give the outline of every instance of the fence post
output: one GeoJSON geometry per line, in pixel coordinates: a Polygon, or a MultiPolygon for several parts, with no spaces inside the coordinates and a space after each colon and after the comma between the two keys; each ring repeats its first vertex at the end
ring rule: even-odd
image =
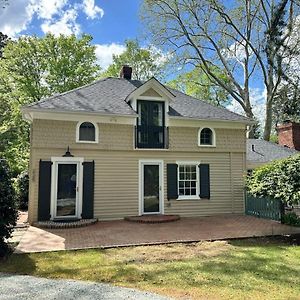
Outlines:
{"type": "Polygon", "coordinates": [[[281,199],[280,202],[280,220],[282,224],[283,222],[283,217],[285,214],[285,205],[283,201],[281,199]]]}

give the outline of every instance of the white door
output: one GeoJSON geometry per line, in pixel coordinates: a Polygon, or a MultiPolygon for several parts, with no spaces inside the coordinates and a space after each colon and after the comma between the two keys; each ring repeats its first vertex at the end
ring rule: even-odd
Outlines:
{"type": "Polygon", "coordinates": [[[82,203],[82,195],[81,190],[82,186],[81,171],[81,162],[77,161],[67,161],[57,161],[53,162],[52,185],[52,204],[51,202],[52,213],[51,215],[52,219],[77,219],[81,217],[82,203]]]}
{"type": "Polygon", "coordinates": [[[141,162],[140,169],[140,193],[141,191],[140,200],[140,214],[146,215],[147,214],[163,214],[163,197],[162,166],[162,162],[147,162],[143,161],[145,162],[141,162]]]}

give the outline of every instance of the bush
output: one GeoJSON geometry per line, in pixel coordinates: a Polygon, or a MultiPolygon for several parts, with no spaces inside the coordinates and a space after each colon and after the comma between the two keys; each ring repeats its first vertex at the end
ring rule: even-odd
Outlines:
{"type": "Polygon", "coordinates": [[[297,215],[296,213],[292,212],[290,213],[288,213],[282,216],[282,223],[285,224],[295,226],[300,226],[300,219],[297,215]]]}
{"type": "Polygon", "coordinates": [[[8,252],[9,248],[5,240],[9,238],[11,235],[13,228],[16,224],[17,216],[17,211],[15,203],[14,192],[12,184],[12,181],[10,177],[10,172],[6,161],[1,159],[0,162],[0,257],[4,257],[8,252]]]}
{"type": "Polygon", "coordinates": [[[257,197],[261,197],[270,196],[271,198],[280,199],[285,203],[294,204],[298,204],[300,201],[300,154],[283,160],[277,161],[261,167],[253,171],[252,175],[248,178],[247,183],[247,188],[250,193],[257,197]]]}
{"type": "Polygon", "coordinates": [[[29,178],[28,173],[29,172],[25,171],[18,175],[18,176],[15,181],[16,198],[18,206],[19,209],[26,210],[28,209],[28,203],[29,183],[29,178]]]}

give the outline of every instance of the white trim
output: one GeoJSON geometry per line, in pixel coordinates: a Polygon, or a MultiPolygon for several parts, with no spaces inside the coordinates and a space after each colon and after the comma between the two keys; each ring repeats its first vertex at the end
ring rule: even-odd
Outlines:
{"type": "Polygon", "coordinates": [[[99,131],[98,124],[92,121],[85,120],[87,121],[79,121],[76,126],[76,143],[86,143],[97,144],[99,141],[99,131]],[[93,125],[95,129],[95,141],[91,141],[79,140],[79,133],[81,124],[85,123],[85,122],[93,124],[93,125]]]}
{"type": "Polygon", "coordinates": [[[201,162],[199,161],[176,161],[177,166],[178,164],[177,171],[177,188],[178,198],[175,200],[180,200],[178,201],[185,200],[199,200],[201,199],[199,195],[200,195],[200,173],[199,166],[201,162]],[[196,195],[188,195],[180,196],[179,193],[179,170],[179,166],[182,165],[195,165],[196,167],[196,195]]]}
{"type": "Polygon", "coordinates": [[[163,214],[164,214],[164,162],[163,160],[151,159],[140,159],[139,162],[139,215],[163,214]],[[159,167],[159,179],[160,183],[159,190],[160,188],[159,195],[159,212],[149,213],[144,213],[144,201],[143,197],[144,191],[144,165],[158,165],[159,167]]]}
{"type": "MultiPolygon", "coordinates": [[[[206,122],[206,123],[210,122],[227,124],[231,124],[231,125],[235,124],[241,126],[246,130],[246,125],[252,124],[256,123],[254,121],[250,120],[232,120],[216,119],[208,119],[189,117],[170,116],[169,117],[172,122],[172,123],[177,121],[200,122],[206,122]]],[[[224,127],[219,127],[222,128],[224,127]]],[[[223,124],[222,126],[224,126],[223,124]]],[[[193,125],[192,127],[194,127],[193,125]]]]}
{"type": "Polygon", "coordinates": [[[206,126],[207,127],[203,126],[205,127],[199,128],[198,133],[198,146],[201,147],[208,147],[213,148],[211,147],[216,147],[216,134],[214,128],[206,126]],[[206,144],[202,144],[200,143],[200,139],[201,133],[203,129],[206,129],[207,128],[211,130],[213,135],[212,138],[212,144],[210,145],[206,144]]]}
{"type": "Polygon", "coordinates": [[[83,167],[82,162],[83,164],[84,159],[80,157],[51,157],[52,166],[51,169],[51,205],[50,203],[51,220],[68,219],[76,218],[81,220],[82,208],[82,202],[83,180],[83,167]],[[76,164],[77,166],[76,189],[77,187],[76,204],[76,213],[74,216],[70,216],[56,217],[56,210],[57,198],[56,200],[57,192],[58,170],[58,164],[76,164]]]}
{"type": "Polygon", "coordinates": [[[21,109],[24,120],[31,122],[35,119],[57,120],[68,121],[79,121],[88,119],[98,123],[110,123],[123,124],[134,125],[137,117],[137,114],[130,115],[126,115],[103,113],[96,112],[76,111],[43,109],[32,109],[25,107],[21,109]]]}
{"type": "Polygon", "coordinates": [[[126,97],[126,101],[129,101],[133,99],[139,97],[137,96],[141,95],[151,88],[153,88],[156,92],[164,97],[164,96],[171,100],[171,99],[175,98],[175,95],[168,90],[164,85],[159,82],[156,78],[153,77],[136,89],[130,94],[126,97]]]}

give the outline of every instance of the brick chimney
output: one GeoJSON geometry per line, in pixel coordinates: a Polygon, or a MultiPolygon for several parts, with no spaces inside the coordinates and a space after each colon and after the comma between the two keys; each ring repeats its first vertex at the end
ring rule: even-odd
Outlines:
{"type": "Polygon", "coordinates": [[[300,123],[296,123],[289,121],[284,121],[283,124],[277,126],[276,131],[277,129],[278,137],[278,141],[280,145],[293,149],[298,150],[300,151],[300,123]]]}
{"type": "Polygon", "coordinates": [[[125,78],[123,79],[131,80],[132,76],[132,69],[131,67],[127,65],[123,65],[120,71],[120,78],[125,78]]]}

